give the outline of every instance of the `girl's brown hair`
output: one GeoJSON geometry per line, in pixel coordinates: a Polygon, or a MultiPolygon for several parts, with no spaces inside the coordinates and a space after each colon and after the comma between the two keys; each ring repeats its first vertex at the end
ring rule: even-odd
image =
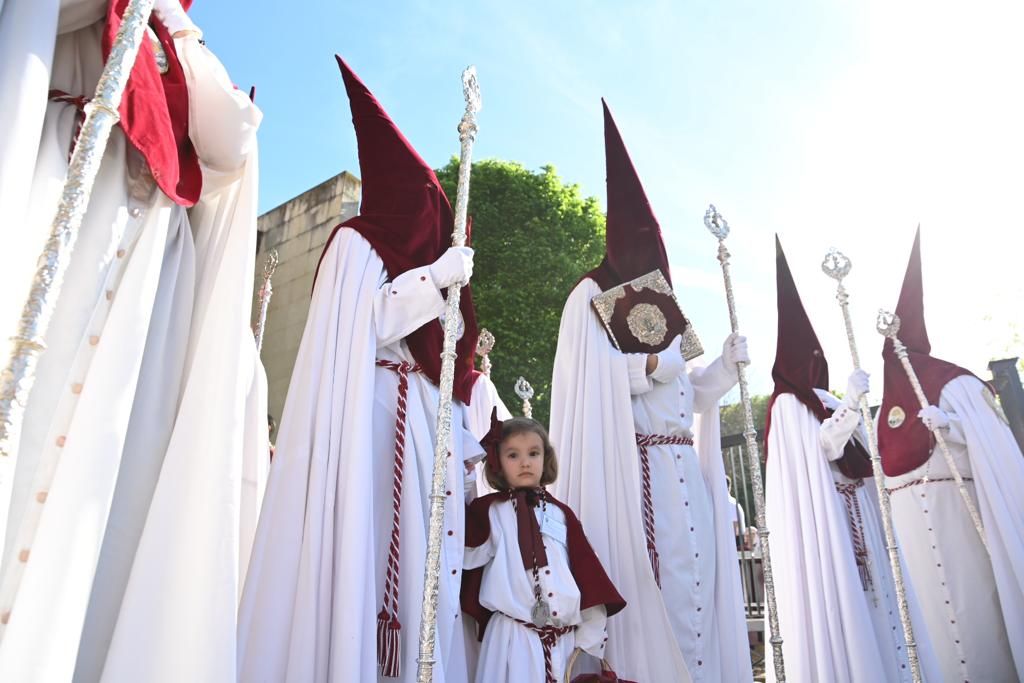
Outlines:
{"type": "MultiPolygon", "coordinates": [[[[500,452],[500,444],[510,437],[518,434],[531,433],[538,435],[542,442],[544,450],[544,459],[540,484],[544,486],[554,482],[558,474],[558,465],[556,455],[545,428],[538,421],[524,417],[514,417],[503,422],[501,438],[498,447],[500,452]]],[[[484,467],[486,480],[491,487],[499,491],[506,491],[512,488],[501,471],[499,465],[496,472],[490,467],[484,467]]]]}

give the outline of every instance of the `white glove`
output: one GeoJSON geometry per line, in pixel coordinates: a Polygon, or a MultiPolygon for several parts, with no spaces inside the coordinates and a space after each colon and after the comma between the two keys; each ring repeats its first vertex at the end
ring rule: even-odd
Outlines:
{"type": "Polygon", "coordinates": [[[466,283],[472,277],[474,252],[470,247],[451,247],[428,268],[435,285],[440,290],[459,282],[466,283]]]}
{"type": "Polygon", "coordinates": [[[847,391],[843,401],[852,409],[857,410],[859,406],[859,402],[861,397],[869,392],[869,374],[861,369],[853,371],[849,377],[847,387],[847,391]]]}
{"type": "Polygon", "coordinates": [[[749,358],[746,337],[741,336],[737,333],[733,333],[728,336],[723,344],[723,348],[721,357],[724,365],[729,372],[736,372],[739,363],[749,363],[749,358]]]}
{"type": "Polygon", "coordinates": [[[200,38],[202,33],[187,14],[181,4],[180,0],[154,0],[153,11],[159,20],[173,36],[183,31],[194,31],[200,38]]]}
{"type": "Polygon", "coordinates": [[[667,383],[677,378],[685,368],[685,361],[682,355],[681,350],[682,335],[677,335],[664,350],[656,354],[657,358],[657,364],[650,376],[650,378],[661,383],[667,383]]]}
{"type": "Polygon", "coordinates": [[[927,428],[931,431],[938,429],[945,429],[949,427],[950,421],[948,414],[940,408],[930,404],[929,406],[920,410],[918,416],[927,428]]]}

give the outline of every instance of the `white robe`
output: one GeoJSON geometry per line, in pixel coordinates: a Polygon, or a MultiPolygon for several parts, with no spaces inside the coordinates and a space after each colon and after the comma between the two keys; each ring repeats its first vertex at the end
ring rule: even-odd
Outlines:
{"type": "MultiPolygon", "coordinates": [[[[490,504],[488,512],[491,532],[486,542],[478,547],[466,549],[464,569],[484,567],[479,597],[481,606],[493,612],[485,631],[475,678],[476,683],[498,683],[543,682],[545,675],[543,649],[538,635],[514,620],[531,622],[534,602],[534,578],[531,570],[524,569],[518,538],[518,523],[512,501],[504,500],[490,504]]],[[[544,537],[548,564],[538,574],[541,588],[553,617],[563,626],[576,626],[575,631],[562,635],[551,649],[552,668],[555,679],[562,682],[570,656],[577,647],[599,659],[603,656],[605,642],[606,608],[602,605],[580,610],[580,592],[570,568],[567,548],[565,515],[557,506],[548,504],[543,514],[539,505],[534,511],[544,537]]]]}
{"type": "MultiPolygon", "coordinates": [[[[850,683],[862,681],[912,681],[873,478],[866,478],[854,493],[860,512],[860,526],[866,544],[870,589],[864,590],[855,559],[851,525],[845,502],[835,485],[855,483],[835,465],[853,431],[858,428],[859,412],[841,407],[836,397],[816,391],[825,405],[837,413],[823,424],[793,394],[781,394],[773,404],[766,479],[766,521],[772,540],[775,587],[787,680],[850,683]]],[[[942,678],[906,567],[902,568],[923,680],[938,683],[942,678]]],[[[771,647],[766,648],[768,680],[774,680],[771,647]]],[[[857,433],[858,440],[867,441],[862,426],[857,433]]]]}
{"type": "MultiPolygon", "coordinates": [[[[989,560],[954,481],[931,481],[901,488],[891,494],[894,523],[940,663],[944,680],[999,681],[1024,680],[1024,504],[1020,495],[1024,488],[1024,459],[1007,425],[1001,421],[984,397],[985,387],[973,376],[961,376],[950,381],[941,392],[939,406],[951,416],[951,426],[943,433],[960,475],[974,479],[965,484],[979,511],[991,555],[989,560]]],[[[937,446],[925,464],[899,477],[887,479],[890,490],[927,477],[933,480],[953,476],[937,446]]]]}
{"type": "Polygon", "coordinates": [[[752,677],[732,521],[735,509],[730,506],[720,448],[717,400],[735,380],[717,361],[707,368],[695,368],[667,384],[652,383],[643,372],[639,356],[634,359],[615,350],[589,304],[600,288],[589,278],[580,282],[569,296],[563,312],[553,375],[551,436],[560,460],[560,476],[554,485],[555,495],[575,509],[595,550],[628,606],[609,623],[608,661],[621,677],[646,681],[750,681],[752,677]],[[685,435],[694,426],[697,449],[685,446],[649,447],[657,542],[663,591],[656,585],[647,550],[641,512],[640,464],[634,433],[685,435]],[[694,400],[708,418],[692,422],[694,400]]]}
{"type": "MultiPolygon", "coordinates": [[[[257,165],[255,134],[262,114],[231,83],[220,63],[192,37],[175,41],[190,92],[190,136],[201,160],[204,192],[190,211],[174,204],[156,188],[141,157],[114,128],[51,325],[27,410],[10,501],[3,500],[7,538],[0,602],[11,613],[0,650],[0,678],[7,680],[149,680],[211,680],[233,677],[237,600],[247,541],[242,538],[260,502],[259,471],[267,469],[266,384],[248,325],[255,244],[257,165]]],[[[53,58],[49,85],[73,94],[91,94],[102,67],[100,48],[106,2],[65,2],[53,58]]],[[[39,244],[49,229],[63,182],[76,111],[67,104],[51,103],[45,109],[32,184],[27,241],[39,244]]]]}
{"type": "MultiPolygon", "coordinates": [[[[359,233],[347,228],[338,231],[322,260],[283,415],[240,612],[239,672],[241,681],[291,682],[368,681],[376,680],[376,617],[383,603],[384,572],[391,527],[397,373],[374,365],[376,358],[413,361],[403,338],[442,313],[444,302],[425,267],[413,269],[388,282],[382,261],[359,233]]],[[[404,479],[401,518],[399,615],[401,625],[401,678],[380,680],[415,681],[438,396],[437,387],[421,374],[409,375],[404,479]]],[[[468,673],[459,597],[464,544],[464,463],[480,457],[481,450],[466,426],[463,405],[453,403],[451,457],[447,460],[445,512],[433,681],[449,683],[467,681],[468,673]]]]}

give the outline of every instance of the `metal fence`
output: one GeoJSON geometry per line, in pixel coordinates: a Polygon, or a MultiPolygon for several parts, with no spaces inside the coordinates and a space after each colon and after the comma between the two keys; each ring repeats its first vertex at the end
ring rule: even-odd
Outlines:
{"type": "MultiPolygon", "coordinates": [[[[730,478],[730,493],[735,499],[739,509],[736,514],[737,538],[737,547],[748,631],[764,632],[765,611],[762,566],[760,546],[755,531],[755,506],[749,472],[749,464],[744,435],[737,434],[723,437],[721,445],[726,475],[730,478]]],[[[763,433],[759,431],[757,439],[763,453],[763,433]]],[[[762,463],[762,478],[764,475],[764,467],[762,463]]]]}

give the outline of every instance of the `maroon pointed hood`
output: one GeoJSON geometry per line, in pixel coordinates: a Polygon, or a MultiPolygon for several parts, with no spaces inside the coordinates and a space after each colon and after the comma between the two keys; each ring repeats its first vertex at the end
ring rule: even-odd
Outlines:
{"type": "MultiPolygon", "coordinates": [[[[381,259],[390,278],[394,278],[411,269],[430,265],[451,246],[454,224],[452,208],[434,172],[410,144],[373,95],[340,56],[336,56],[349,99],[357,139],[362,189],[360,214],[335,228],[347,227],[357,231],[367,240],[381,259]]],[[[466,330],[456,346],[457,354],[454,396],[468,405],[473,384],[478,374],[472,366],[478,333],[470,286],[462,290],[460,307],[466,330]]],[[[424,372],[435,384],[439,383],[444,328],[434,319],[406,337],[407,345],[424,372]]]]}
{"type": "Polygon", "coordinates": [[[829,379],[828,364],[822,348],[804,308],[778,237],[776,236],[777,302],[778,315],[776,359],[772,371],[775,387],[769,402],[773,403],[776,397],[785,393],[792,393],[822,421],[828,416],[820,400],[814,392],[815,388],[827,390],[829,379]]]}
{"type": "Polygon", "coordinates": [[[601,264],[583,277],[591,277],[604,291],[659,268],[671,285],[671,277],[668,260],[659,224],[606,102],[602,99],[604,115],[607,197],[606,254],[601,264]]]}
{"type": "MultiPolygon", "coordinates": [[[[814,389],[828,390],[829,373],[827,360],[801,300],[779,239],[776,234],[777,303],[778,314],[776,359],[772,371],[775,387],[768,403],[765,432],[765,455],[767,459],[767,443],[772,421],[772,409],[777,398],[784,394],[792,394],[811,411],[821,423],[835,412],[824,406],[814,389]]],[[[844,453],[836,462],[841,472],[848,477],[856,479],[872,476],[870,456],[859,443],[851,440],[844,448],[844,453]]]]}
{"type": "MultiPolygon", "coordinates": [[[[886,339],[883,346],[884,376],[883,398],[878,421],[878,439],[883,470],[887,476],[898,476],[919,467],[929,458],[934,443],[932,434],[917,417],[920,405],[890,339],[886,339]],[[903,421],[895,420],[896,426],[890,428],[890,414],[896,409],[894,417],[902,410],[903,421]]],[[[907,348],[909,358],[930,404],[937,405],[943,387],[954,378],[971,373],[964,368],[931,356],[931,349],[924,318],[922,265],[920,250],[920,228],[918,226],[895,314],[900,318],[899,338],[907,348]]]]}

